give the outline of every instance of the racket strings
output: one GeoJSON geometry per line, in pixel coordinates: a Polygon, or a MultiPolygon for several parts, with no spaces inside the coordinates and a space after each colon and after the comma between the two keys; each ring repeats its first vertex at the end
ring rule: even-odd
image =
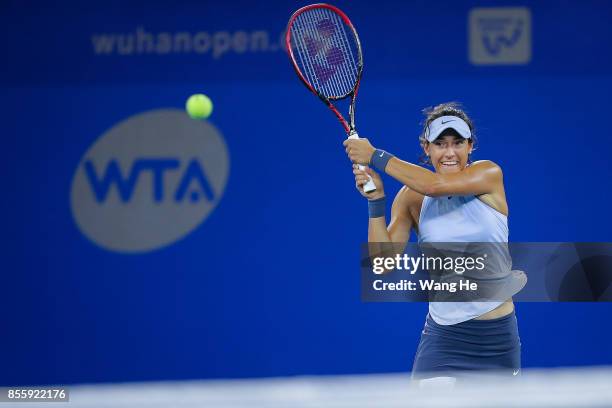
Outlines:
{"type": "Polygon", "coordinates": [[[307,49],[307,56],[318,57],[313,64],[315,77],[320,85],[319,91],[326,96],[342,96],[350,92],[356,83],[356,64],[353,65],[355,72],[352,78],[347,63],[352,60],[347,58],[350,54],[346,52],[347,47],[342,41],[346,36],[345,28],[339,17],[334,13],[325,9],[314,9],[309,12],[304,13],[309,26],[310,41],[314,41],[318,47],[312,52],[314,48],[307,49]]]}
{"type": "Polygon", "coordinates": [[[314,41],[314,48],[312,45],[307,50],[309,56],[320,57],[314,61],[315,75],[318,79],[318,82],[322,84],[321,89],[322,93],[327,96],[334,95],[339,95],[341,88],[335,81],[330,80],[335,73],[334,70],[338,69],[340,64],[341,55],[337,55],[334,48],[329,48],[333,43],[324,37],[329,31],[337,29],[333,25],[327,24],[328,20],[320,18],[323,13],[317,9],[312,9],[312,11],[303,13],[304,17],[308,20],[309,26],[310,41],[314,41]]]}
{"type": "Polygon", "coordinates": [[[308,56],[306,42],[305,38],[310,38],[306,27],[296,19],[291,28],[292,34],[292,46],[297,52],[299,59],[299,68],[302,74],[306,79],[316,90],[320,91],[321,86],[315,73],[313,65],[313,60],[308,56]]]}
{"type": "Polygon", "coordinates": [[[358,80],[360,61],[360,53],[357,42],[351,29],[346,27],[340,16],[328,9],[322,8],[316,8],[305,11],[296,18],[291,27],[291,46],[296,51],[298,68],[305,78],[316,91],[327,97],[344,97],[352,91],[358,80]]]}
{"type": "MultiPolygon", "coordinates": [[[[331,18],[335,20],[335,23],[338,28],[337,32],[340,34],[338,44],[341,54],[335,52],[331,57],[335,64],[340,67],[339,74],[343,77],[342,79],[348,83],[352,84],[351,89],[353,88],[357,80],[358,65],[346,32],[346,28],[341,19],[336,13],[331,13],[331,18]],[[339,61],[338,56],[342,56],[342,61],[339,61]],[[344,59],[346,59],[347,64],[344,63],[344,59]]],[[[326,18],[323,14],[321,17],[326,18]]]]}

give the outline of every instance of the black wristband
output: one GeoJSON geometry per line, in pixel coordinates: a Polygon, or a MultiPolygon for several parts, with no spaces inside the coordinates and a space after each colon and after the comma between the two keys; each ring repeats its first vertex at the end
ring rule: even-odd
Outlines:
{"type": "Polygon", "coordinates": [[[375,218],[384,217],[386,212],[386,197],[382,197],[374,200],[368,200],[368,206],[369,218],[375,218]]]}
{"type": "Polygon", "coordinates": [[[379,171],[384,173],[389,160],[395,156],[383,150],[376,149],[374,153],[372,154],[370,162],[370,166],[373,167],[379,171]]]}

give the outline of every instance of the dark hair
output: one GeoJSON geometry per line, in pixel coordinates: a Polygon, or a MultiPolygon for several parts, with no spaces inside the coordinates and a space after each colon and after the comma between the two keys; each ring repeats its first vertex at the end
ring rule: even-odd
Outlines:
{"type": "MultiPolygon", "coordinates": [[[[426,138],[426,131],[431,122],[440,117],[445,116],[455,116],[460,118],[466,122],[470,128],[471,134],[470,142],[473,146],[473,150],[476,150],[477,139],[474,124],[459,102],[447,102],[431,107],[427,107],[422,111],[426,119],[422,122],[423,129],[419,137],[419,140],[422,147],[429,143],[426,138]]],[[[423,154],[420,159],[422,164],[431,164],[429,157],[423,154]]],[[[444,136],[448,134],[458,135],[457,132],[452,129],[447,129],[439,136],[444,136]]]]}

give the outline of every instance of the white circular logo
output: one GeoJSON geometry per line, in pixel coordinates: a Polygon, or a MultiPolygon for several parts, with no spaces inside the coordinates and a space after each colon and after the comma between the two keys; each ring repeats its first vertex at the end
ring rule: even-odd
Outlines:
{"type": "Polygon", "coordinates": [[[95,243],[106,249],[121,252],[142,252],[154,250],[175,242],[188,234],[207,218],[221,199],[227,182],[229,170],[229,155],[222,136],[218,130],[208,122],[191,120],[183,111],[175,109],[161,109],[138,114],[121,122],[102,135],[89,149],[80,161],[73,178],[70,197],[73,216],[81,232],[95,243]]]}

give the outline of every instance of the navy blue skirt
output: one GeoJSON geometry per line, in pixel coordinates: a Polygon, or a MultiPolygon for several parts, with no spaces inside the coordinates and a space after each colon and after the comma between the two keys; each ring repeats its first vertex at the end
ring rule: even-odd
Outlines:
{"type": "Polygon", "coordinates": [[[422,379],[440,376],[447,376],[457,377],[463,372],[471,372],[487,370],[495,370],[498,374],[516,376],[520,371],[521,363],[520,359],[521,347],[516,316],[514,311],[504,317],[488,320],[471,320],[453,325],[439,325],[428,314],[415,357],[412,375],[414,379],[422,379]]]}

